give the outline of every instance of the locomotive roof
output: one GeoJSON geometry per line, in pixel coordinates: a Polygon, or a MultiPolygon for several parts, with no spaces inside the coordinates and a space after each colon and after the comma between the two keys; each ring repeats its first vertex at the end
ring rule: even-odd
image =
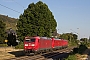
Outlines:
{"type": "Polygon", "coordinates": [[[61,39],[55,38],[55,40],[63,40],[61,39]]]}
{"type": "Polygon", "coordinates": [[[40,37],[40,39],[50,39],[52,38],[44,37],[40,37]]]}
{"type": "Polygon", "coordinates": [[[61,40],[68,41],[64,39],[55,38],[55,40],[61,40]]]}
{"type": "MultiPolygon", "coordinates": [[[[28,38],[38,38],[38,39],[44,39],[44,40],[50,39],[51,40],[51,38],[48,37],[39,37],[40,36],[28,37],[28,38]]],[[[54,38],[54,40],[65,40],[65,39],[54,38]]],[[[27,37],[26,37],[27,38],[27,37]]],[[[67,41],[67,40],[66,40],[67,41]]]]}

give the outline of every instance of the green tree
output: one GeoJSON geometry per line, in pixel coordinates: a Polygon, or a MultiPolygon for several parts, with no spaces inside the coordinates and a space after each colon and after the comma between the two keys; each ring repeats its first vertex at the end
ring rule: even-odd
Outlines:
{"type": "Polygon", "coordinates": [[[5,24],[0,18],[0,43],[4,43],[5,38],[6,38],[5,28],[5,24]]]}
{"type": "Polygon", "coordinates": [[[24,13],[20,15],[19,19],[17,23],[17,27],[18,31],[17,29],[18,38],[21,40],[24,40],[22,39],[26,36],[36,36],[34,35],[41,36],[45,36],[50,37],[51,33],[51,29],[53,33],[54,32],[57,26],[56,20],[55,20],[53,15],[52,12],[51,12],[46,4],[40,1],[36,3],[37,4],[31,3],[29,6],[28,4],[28,8],[24,10],[24,13]]]}
{"type": "Polygon", "coordinates": [[[60,34],[60,38],[61,38],[69,40],[77,40],[78,36],[76,34],[70,33],[65,33],[61,35],[60,34]]]}
{"type": "Polygon", "coordinates": [[[82,41],[83,44],[87,44],[88,43],[88,39],[86,38],[81,38],[80,41],[82,41]]]}
{"type": "Polygon", "coordinates": [[[61,35],[60,34],[60,38],[65,39],[69,41],[69,45],[73,46],[71,45],[77,45],[78,44],[77,37],[79,37],[75,34],[71,33],[65,33],[61,35]]]}
{"type": "Polygon", "coordinates": [[[75,34],[73,34],[73,39],[76,40],[77,40],[78,36],[75,34]]]}

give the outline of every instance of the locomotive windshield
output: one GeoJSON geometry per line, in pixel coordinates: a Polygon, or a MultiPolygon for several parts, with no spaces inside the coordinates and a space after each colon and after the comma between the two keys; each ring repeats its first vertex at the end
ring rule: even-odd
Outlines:
{"type": "Polygon", "coordinates": [[[35,42],[35,41],[34,37],[33,39],[25,39],[26,42],[35,42]]]}

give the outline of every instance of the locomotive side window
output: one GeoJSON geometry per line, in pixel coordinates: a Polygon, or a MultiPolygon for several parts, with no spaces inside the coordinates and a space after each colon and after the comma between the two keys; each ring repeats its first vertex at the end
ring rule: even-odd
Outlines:
{"type": "Polygon", "coordinates": [[[24,41],[29,42],[35,42],[35,41],[34,37],[33,39],[27,39],[24,41]]]}

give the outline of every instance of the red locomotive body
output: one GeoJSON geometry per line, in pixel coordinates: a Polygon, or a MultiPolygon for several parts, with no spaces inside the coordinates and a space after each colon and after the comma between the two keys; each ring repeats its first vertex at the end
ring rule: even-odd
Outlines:
{"type": "Polygon", "coordinates": [[[54,48],[61,48],[63,43],[62,44],[62,40],[60,39],[54,39],[54,48]]]}
{"type": "Polygon", "coordinates": [[[68,45],[68,40],[64,40],[65,42],[64,46],[67,47],[68,45]]]}
{"type": "Polygon", "coordinates": [[[44,50],[53,48],[52,47],[52,39],[51,38],[41,37],[25,37],[24,44],[24,48],[25,52],[34,52],[44,50]]]}
{"type": "Polygon", "coordinates": [[[68,40],[60,39],[54,39],[54,49],[60,49],[64,47],[67,47],[68,45],[68,40]]]}
{"type": "Polygon", "coordinates": [[[38,49],[41,50],[42,50],[45,49],[43,50],[50,49],[52,48],[52,39],[50,38],[45,37],[41,37],[39,40],[39,45],[38,49]]]}
{"type": "Polygon", "coordinates": [[[36,41],[37,40],[33,37],[25,37],[24,44],[24,50],[26,51],[30,51],[31,52],[35,50],[36,46],[35,47],[36,41]]]}
{"type": "Polygon", "coordinates": [[[30,53],[34,52],[38,52],[50,50],[64,47],[68,46],[68,41],[66,40],[60,39],[50,38],[44,37],[40,37],[36,36],[38,37],[25,37],[24,44],[24,48],[25,52],[29,52],[30,53]]]}

